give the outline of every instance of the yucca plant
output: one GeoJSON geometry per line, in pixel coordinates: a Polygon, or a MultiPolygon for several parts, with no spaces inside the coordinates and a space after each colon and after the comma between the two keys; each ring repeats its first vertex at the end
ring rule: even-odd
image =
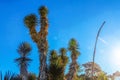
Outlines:
{"type": "Polygon", "coordinates": [[[31,48],[30,44],[26,42],[22,42],[18,47],[17,52],[19,53],[20,57],[16,59],[15,60],[15,61],[18,65],[20,68],[20,75],[23,77],[27,78],[28,73],[27,68],[28,67],[30,62],[33,61],[27,56],[29,55],[32,48],[31,48]]]}
{"type": "Polygon", "coordinates": [[[7,71],[3,77],[2,79],[2,72],[1,74],[0,72],[1,76],[0,80],[23,80],[22,77],[19,76],[19,75],[11,73],[9,70],[8,73],[7,71]]]}

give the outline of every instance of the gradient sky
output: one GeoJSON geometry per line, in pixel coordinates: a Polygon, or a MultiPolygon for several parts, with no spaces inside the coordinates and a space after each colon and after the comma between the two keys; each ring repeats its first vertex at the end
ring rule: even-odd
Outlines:
{"type": "Polygon", "coordinates": [[[38,51],[36,45],[31,39],[28,30],[23,23],[23,17],[29,14],[34,13],[38,16],[38,9],[41,5],[45,5],[48,7],[49,11],[48,20],[49,18],[49,36],[48,34],[49,50],[50,50],[54,49],[59,50],[59,48],[68,46],[68,42],[71,38],[75,38],[79,43],[80,50],[81,54],[78,60],[79,64],[82,64],[87,62],[92,61],[92,57],[95,38],[98,30],[103,21],[107,21],[100,35],[98,42],[96,55],[95,62],[96,62],[101,66],[102,70],[103,70],[109,74],[111,74],[116,71],[120,69],[120,1],[118,0],[3,0],[5,1],[0,0],[0,11],[1,9],[0,16],[0,71],[4,72],[8,71],[8,70],[12,72],[19,73],[19,69],[16,63],[14,63],[14,59],[18,57],[19,57],[16,50],[18,46],[22,41],[26,41],[30,43],[32,47],[33,48],[30,56],[33,60],[30,65],[28,70],[37,74],[38,72],[39,63],[38,58],[38,51]]]}

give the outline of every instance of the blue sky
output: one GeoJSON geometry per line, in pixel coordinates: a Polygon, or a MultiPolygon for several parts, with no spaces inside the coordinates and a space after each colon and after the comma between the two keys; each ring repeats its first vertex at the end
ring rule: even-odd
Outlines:
{"type": "Polygon", "coordinates": [[[0,0],[0,11],[1,9],[0,16],[0,46],[0,71],[1,71],[5,72],[9,70],[16,73],[19,73],[19,69],[17,65],[18,64],[15,64],[13,60],[18,57],[19,57],[16,50],[18,46],[22,41],[26,41],[30,43],[33,49],[30,56],[33,60],[30,65],[29,70],[29,71],[33,72],[37,74],[38,72],[39,63],[38,58],[38,51],[36,45],[31,39],[28,30],[23,23],[23,17],[29,14],[34,13],[38,16],[38,9],[41,5],[45,5],[48,7],[49,11],[48,20],[49,18],[49,32],[48,39],[50,50],[54,49],[59,50],[59,48],[68,46],[68,41],[72,38],[76,38],[76,39],[79,43],[81,55],[79,57],[78,62],[81,64],[85,63],[89,61],[92,61],[92,57],[95,38],[98,30],[103,21],[107,21],[100,35],[98,42],[96,55],[95,62],[96,62],[101,66],[102,70],[103,70],[109,74],[111,74],[117,70],[120,70],[120,40],[120,23],[119,25],[120,17],[119,19],[120,13],[120,4],[119,6],[120,1],[118,0],[58,0],[23,0],[25,1],[17,0],[6,0],[2,1],[0,0]]]}

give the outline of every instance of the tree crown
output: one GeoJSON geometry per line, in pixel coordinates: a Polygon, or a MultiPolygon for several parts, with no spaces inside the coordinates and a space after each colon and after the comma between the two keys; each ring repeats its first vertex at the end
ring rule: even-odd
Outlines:
{"type": "Polygon", "coordinates": [[[43,17],[47,15],[48,14],[48,10],[46,6],[41,6],[39,9],[39,14],[43,17]]]}
{"type": "Polygon", "coordinates": [[[25,16],[24,21],[24,25],[25,23],[26,27],[31,28],[36,26],[37,24],[37,19],[36,15],[32,14],[25,16]]]}

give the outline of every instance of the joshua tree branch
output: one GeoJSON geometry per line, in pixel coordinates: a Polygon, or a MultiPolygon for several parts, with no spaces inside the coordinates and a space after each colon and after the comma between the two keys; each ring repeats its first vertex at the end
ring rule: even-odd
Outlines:
{"type": "Polygon", "coordinates": [[[32,40],[36,43],[37,43],[39,39],[37,38],[39,38],[37,33],[35,27],[33,27],[29,29],[32,40]]]}

